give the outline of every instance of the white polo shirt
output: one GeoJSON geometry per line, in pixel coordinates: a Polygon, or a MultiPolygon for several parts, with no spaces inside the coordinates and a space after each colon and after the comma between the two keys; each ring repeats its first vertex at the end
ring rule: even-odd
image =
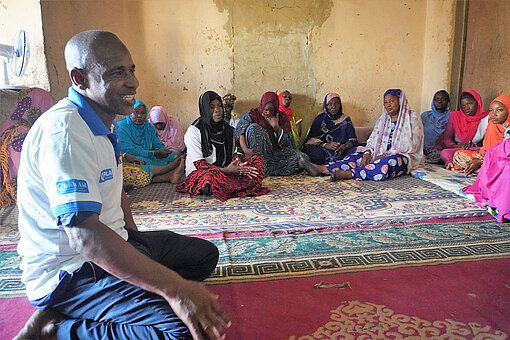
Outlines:
{"type": "Polygon", "coordinates": [[[26,286],[29,301],[43,298],[54,290],[59,282],[59,274],[61,270],[71,273],[80,268],[86,260],[69,246],[69,240],[62,226],[57,226],[59,217],[78,212],[94,212],[99,214],[99,219],[126,240],[128,236],[124,226],[123,213],[121,208],[122,166],[115,155],[114,144],[120,149],[116,135],[107,129],[94,111],[83,98],[71,88],[68,97],[60,101],[37,120],[27,135],[22,148],[18,180],[17,200],[19,211],[19,228],[21,238],[18,247],[18,252],[22,258],[20,266],[23,272],[22,281],[26,286]]]}

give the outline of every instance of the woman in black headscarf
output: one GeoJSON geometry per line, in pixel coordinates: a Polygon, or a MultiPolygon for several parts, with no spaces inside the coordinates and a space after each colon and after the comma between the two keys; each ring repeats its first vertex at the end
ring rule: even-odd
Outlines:
{"type": "Polygon", "coordinates": [[[213,195],[221,201],[225,201],[229,198],[261,195],[266,193],[270,190],[261,186],[264,173],[264,164],[261,156],[255,155],[241,159],[234,151],[234,145],[233,128],[224,121],[224,113],[221,97],[213,91],[207,91],[200,96],[199,103],[200,117],[191,124],[184,137],[187,150],[186,167],[187,181],[177,186],[177,191],[197,195],[201,194],[208,195],[213,195]]]}

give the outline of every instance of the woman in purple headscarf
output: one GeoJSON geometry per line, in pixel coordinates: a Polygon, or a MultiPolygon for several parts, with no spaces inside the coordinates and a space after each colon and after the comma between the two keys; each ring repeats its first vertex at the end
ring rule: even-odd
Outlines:
{"type": "Polygon", "coordinates": [[[306,170],[312,175],[318,175],[319,173],[312,165],[306,155],[296,149],[294,138],[291,129],[291,125],[287,116],[278,110],[279,106],[278,95],[274,92],[265,92],[261,99],[259,107],[251,109],[240,120],[236,128],[235,133],[236,142],[246,156],[250,156],[256,154],[260,154],[264,160],[265,170],[265,176],[285,176],[293,174],[302,168],[306,170]]]}
{"type": "Polygon", "coordinates": [[[331,173],[331,180],[351,179],[380,181],[407,173],[423,165],[423,128],[421,120],[417,113],[409,108],[407,99],[403,91],[399,89],[390,89],[384,93],[383,111],[376,123],[365,148],[360,152],[354,153],[348,156],[341,161],[329,163],[325,166],[317,166],[318,170],[331,173]]]}

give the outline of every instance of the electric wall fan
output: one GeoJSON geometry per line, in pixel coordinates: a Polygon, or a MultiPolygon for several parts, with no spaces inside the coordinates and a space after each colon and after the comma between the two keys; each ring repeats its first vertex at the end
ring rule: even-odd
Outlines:
{"type": "Polygon", "coordinates": [[[15,35],[12,41],[12,45],[5,45],[0,43],[0,89],[21,89],[25,87],[19,86],[9,85],[9,80],[7,71],[8,67],[16,77],[21,77],[25,71],[29,57],[29,43],[27,35],[24,30],[19,30],[15,35]]]}

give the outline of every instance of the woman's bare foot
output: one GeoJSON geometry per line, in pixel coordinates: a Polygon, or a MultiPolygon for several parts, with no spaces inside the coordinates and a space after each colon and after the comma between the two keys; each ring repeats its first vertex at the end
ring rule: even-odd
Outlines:
{"type": "Polygon", "coordinates": [[[351,179],[353,178],[353,174],[351,171],[347,170],[340,170],[332,173],[331,178],[330,178],[332,182],[345,179],[351,179]]]}
{"type": "Polygon", "coordinates": [[[306,171],[309,175],[314,177],[319,176],[322,172],[323,169],[319,168],[321,167],[310,162],[310,160],[306,157],[302,155],[301,154],[298,158],[298,165],[306,171]]]}
{"type": "Polygon", "coordinates": [[[63,315],[51,309],[45,310],[36,310],[26,323],[24,327],[13,339],[14,340],[39,339],[44,340],[57,339],[57,332],[59,324],[66,318],[63,315]]]}
{"type": "Polygon", "coordinates": [[[186,180],[185,173],[185,157],[180,156],[182,157],[178,160],[180,162],[178,166],[172,171],[170,173],[169,179],[170,183],[177,184],[182,182],[186,180]]]}

